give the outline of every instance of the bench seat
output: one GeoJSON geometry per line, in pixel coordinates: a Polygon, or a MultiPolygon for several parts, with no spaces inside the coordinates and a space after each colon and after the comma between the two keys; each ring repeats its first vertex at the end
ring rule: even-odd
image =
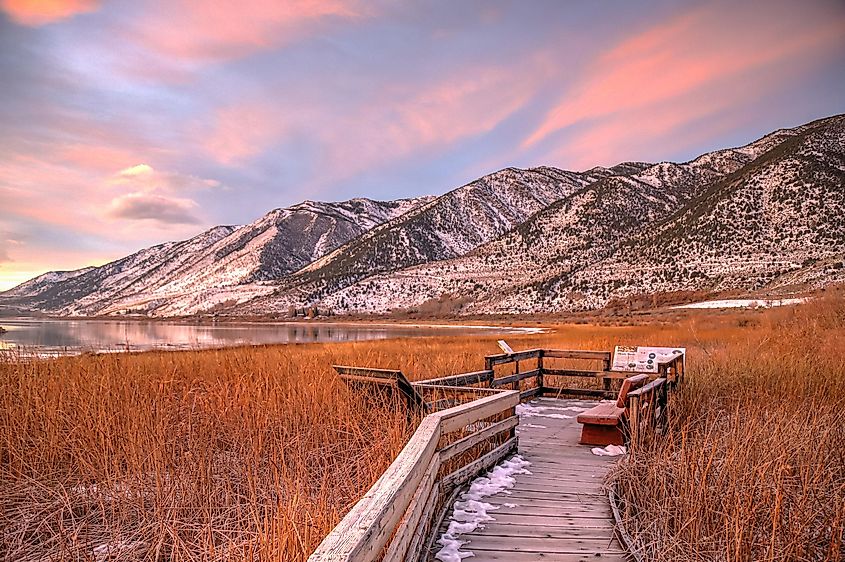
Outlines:
{"type": "Polygon", "coordinates": [[[645,374],[639,374],[624,379],[616,402],[602,402],[592,408],[581,413],[577,417],[577,422],[583,425],[581,433],[580,443],[590,445],[624,445],[623,422],[626,410],[626,400],[628,392],[644,385],[650,378],[645,374]]]}
{"type": "Polygon", "coordinates": [[[616,426],[625,412],[625,408],[618,407],[615,402],[605,402],[597,405],[577,415],[577,423],[588,424],[616,426]]]}
{"type": "Polygon", "coordinates": [[[588,445],[624,445],[624,438],[621,428],[621,420],[625,412],[625,408],[620,408],[612,402],[598,404],[598,405],[577,415],[577,421],[583,425],[579,442],[588,445]]]}

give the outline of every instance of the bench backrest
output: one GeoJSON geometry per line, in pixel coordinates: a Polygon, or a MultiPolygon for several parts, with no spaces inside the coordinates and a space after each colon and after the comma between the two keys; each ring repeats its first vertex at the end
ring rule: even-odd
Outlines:
{"type": "Polygon", "coordinates": [[[626,404],[627,394],[631,391],[641,387],[649,381],[649,375],[645,374],[640,374],[624,379],[619,392],[616,405],[620,408],[625,408],[626,404]]]}

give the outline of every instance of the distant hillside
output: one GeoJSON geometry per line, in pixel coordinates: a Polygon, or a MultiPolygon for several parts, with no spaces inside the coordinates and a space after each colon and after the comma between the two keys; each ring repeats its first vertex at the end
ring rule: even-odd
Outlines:
{"type": "Polygon", "coordinates": [[[471,314],[581,310],[603,307],[610,299],[657,292],[743,290],[785,291],[845,281],[845,116],[840,115],[770,134],[743,147],[714,151],[685,163],[628,163],[576,173],[549,167],[500,170],[438,197],[382,202],[360,199],[337,203],[308,202],[271,212],[252,224],[240,227],[219,226],[186,241],[161,244],[101,267],[45,274],[0,295],[0,302],[56,314],[110,314],[130,311],[160,316],[216,312],[226,314],[285,314],[289,307],[317,306],[340,313],[381,313],[442,303],[442,309],[471,314]]]}

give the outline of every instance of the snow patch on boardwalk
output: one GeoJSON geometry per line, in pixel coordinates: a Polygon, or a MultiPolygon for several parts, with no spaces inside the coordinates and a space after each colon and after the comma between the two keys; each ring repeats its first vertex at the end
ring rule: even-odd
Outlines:
{"type": "Polygon", "coordinates": [[[460,499],[455,502],[447,531],[437,541],[442,547],[434,557],[442,562],[459,562],[464,558],[475,556],[472,552],[459,550],[467,541],[459,540],[461,535],[483,528],[485,522],[495,520],[488,512],[498,509],[497,506],[481,501],[483,498],[503,492],[513,487],[516,483],[514,476],[518,474],[532,474],[526,469],[531,463],[517,455],[496,466],[485,476],[479,477],[472,482],[468,491],[461,494],[460,499]]]}
{"type": "Polygon", "coordinates": [[[592,454],[599,456],[619,456],[624,455],[628,452],[625,446],[620,446],[611,444],[603,448],[597,447],[591,449],[592,454]]]}
{"type": "Polygon", "coordinates": [[[563,408],[548,406],[533,406],[530,404],[520,404],[516,406],[516,412],[520,419],[527,419],[537,417],[541,418],[562,419],[571,419],[573,416],[555,413],[547,413],[551,410],[566,410],[563,408]]]}

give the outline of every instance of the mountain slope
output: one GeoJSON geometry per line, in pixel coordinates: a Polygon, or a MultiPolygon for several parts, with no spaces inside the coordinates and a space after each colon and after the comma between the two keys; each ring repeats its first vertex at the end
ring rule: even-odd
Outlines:
{"type": "Polygon", "coordinates": [[[180,314],[214,306],[227,301],[238,302],[272,290],[266,283],[283,277],[373,227],[426,203],[430,198],[386,202],[358,199],[337,203],[304,202],[286,209],[276,209],[253,223],[241,227],[223,226],[214,228],[186,241],[167,243],[149,248],[102,266],[68,274],[43,276],[36,293],[21,286],[3,295],[6,299],[15,298],[30,307],[44,311],[83,315],[104,314],[127,310],[159,314],[180,314]]]}
{"type": "Polygon", "coordinates": [[[109,314],[131,311],[160,316],[214,312],[226,314],[285,314],[290,306],[317,306],[341,313],[368,313],[422,307],[441,312],[492,313],[579,310],[601,307],[613,298],[677,290],[762,290],[773,292],[845,280],[845,116],[839,115],[790,129],[781,129],[745,146],[711,152],[685,163],[624,163],[614,167],[571,172],[549,167],[499,170],[440,196],[390,202],[359,199],[338,203],[305,202],[287,209],[278,209],[243,227],[217,227],[189,240],[158,245],[98,268],[47,274],[0,295],[4,302],[58,314],[109,314]]]}
{"type": "Polygon", "coordinates": [[[577,191],[540,211],[515,229],[464,257],[373,276],[324,298],[324,305],[341,311],[382,312],[395,308],[419,306],[428,300],[449,298],[462,304],[465,311],[484,312],[520,312],[571,309],[602,305],[614,289],[622,286],[622,280],[606,271],[608,285],[585,293],[586,287],[571,287],[568,278],[612,256],[623,244],[660,224],[679,209],[703,196],[710,186],[739,171],[801,133],[802,128],[778,131],[744,147],[713,152],[683,164],[664,163],[653,165],[626,176],[605,177],[577,191]]]}
{"type": "Polygon", "coordinates": [[[535,213],[602,178],[637,171],[648,165],[643,163],[628,163],[611,169],[597,168],[580,174],[547,167],[524,170],[509,168],[490,174],[452,191],[413,211],[373,229],[305,268],[284,282],[284,290],[297,292],[312,301],[377,273],[394,271],[420,264],[440,261],[461,256],[513,229],[535,213]]]}

